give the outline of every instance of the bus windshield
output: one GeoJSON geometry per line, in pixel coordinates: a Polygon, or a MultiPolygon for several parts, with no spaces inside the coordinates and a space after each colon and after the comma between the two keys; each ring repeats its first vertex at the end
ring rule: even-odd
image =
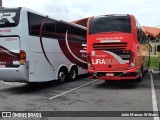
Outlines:
{"type": "Polygon", "coordinates": [[[0,28],[9,27],[15,27],[19,24],[20,14],[20,10],[18,9],[1,9],[0,12],[0,28]]]}
{"type": "Polygon", "coordinates": [[[89,34],[105,33],[106,32],[118,32],[131,33],[131,21],[129,16],[99,16],[101,17],[96,17],[90,20],[89,30],[89,34]]]}

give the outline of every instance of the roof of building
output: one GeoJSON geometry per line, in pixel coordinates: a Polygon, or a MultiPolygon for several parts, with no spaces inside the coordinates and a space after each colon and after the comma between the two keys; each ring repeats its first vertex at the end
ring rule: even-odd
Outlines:
{"type": "Polygon", "coordinates": [[[87,22],[89,18],[90,17],[86,18],[85,18],[73,21],[72,23],[75,23],[81,25],[85,27],[87,27],[87,22]]]}
{"type": "Polygon", "coordinates": [[[160,28],[153,27],[149,27],[143,26],[144,29],[147,34],[151,36],[155,37],[159,35],[160,35],[160,28]]]}

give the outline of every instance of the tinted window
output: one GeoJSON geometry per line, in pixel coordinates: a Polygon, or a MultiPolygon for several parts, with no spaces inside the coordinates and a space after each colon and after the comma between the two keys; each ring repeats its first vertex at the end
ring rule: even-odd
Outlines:
{"type": "Polygon", "coordinates": [[[50,19],[46,19],[45,22],[44,27],[43,25],[44,29],[43,27],[43,32],[44,34],[43,35],[47,37],[55,38],[56,36],[55,31],[56,33],[56,24],[55,26],[56,21],[50,19]]]}
{"type": "Polygon", "coordinates": [[[146,34],[136,19],[136,24],[137,38],[139,43],[144,44],[149,42],[149,40],[146,34]]]}
{"type": "Polygon", "coordinates": [[[77,28],[73,26],[70,26],[70,34],[77,35],[81,36],[81,29],[77,28]]]}
{"type": "Polygon", "coordinates": [[[50,32],[55,32],[56,26],[55,28],[55,23],[56,21],[49,19],[48,18],[45,22],[45,31],[50,32]]]}
{"type": "Polygon", "coordinates": [[[87,32],[87,31],[82,29],[82,36],[86,36],[87,32]]]}
{"type": "Polygon", "coordinates": [[[63,23],[59,22],[57,22],[56,25],[56,32],[59,33],[64,33],[65,34],[67,30],[67,25],[63,23]]]}
{"type": "Polygon", "coordinates": [[[9,27],[15,27],[19,24],[20,14],[20,10],[14,10],[8,9],[10,10],[6,9],[7,10],[3,9],[1,10],[0,11],[0,28],[9,27]]]}
{"type": "Polygon", "coordinates": [[[40,31],[41,25],[43,22],[42,34],[43,36],[48,37],[55,37],[56,25],[55,25],[56,23],[57,22],[48,18],[46,18],[42,16],[31,13],[28,13],[29,29],[29,34],[31,35],[38,36],[40,35],[40,31]],[[44,20],[45,18],[45,22],[44,20]]]}
{"type": "Polygon", "coordinates": [[[90,34],[94,34],[104,32],[120,32],[131,33],[131,21],[129,16],[104,16],[100,17],[94,18],[90,20],[90,25],[89,32],[90,34]]]}
{"type": "Polygon", "coordinates": [[[29,27],[29,34],[32,35],[39,35],[40,33],[40,29],[41,25],[42,21],[43,23],[44,17],[34,14],[30,13],[28,13],[28,17],[29,27]]]}
{"type": "Polygon", "coordinates": [[[73,26],[69,26],[69,34],[70,34],[74,35],[76,39],[73,40],[78,41],[82,41],[80,42],[85,41],[86,41],[86,35],[87,31],[83,29],[81,29],[77,27],[73,26]]]}
{"type": "Polygon", "coordinates": [[[34,36],[38,36],[40,35],[40,31],[41,25],[43,22],[42,35],[43,37],[54,38],[61,40],[65,40],[67,29],[68,31],[68,40],[77,41],[83,41],[85,40],[86,42],[86,30],[80,28],[58,21],[43,17],[43,16],[38,15],[31,13],[28,12],[28,16],[29,30],[29,34],[34,36]],[[44,20],[45,18],[45,22],[44,20]]]}

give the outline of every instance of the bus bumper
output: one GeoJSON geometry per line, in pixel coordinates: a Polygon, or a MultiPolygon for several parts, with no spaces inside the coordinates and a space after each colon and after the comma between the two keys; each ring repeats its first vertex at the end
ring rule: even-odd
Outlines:
{"type": "Polygon", "coordinates": [[[29,74],[28,61],[25,65],[21,65],[17,68],[0,68],[0,79],[1,81],[10,82],[28,82],[29,80],[29,74]]]}
{"type": "Polygon", "coordinates": [[[133,72],[129,71],[124,71],[126,72],[122,71],[124,72],[119,71],[115,72],[110,71],[102,72],[88,72],[90,73],[89,78],[92,79],[108,80],[135,80],[139,78],[140,76],[140,71],[136,70],[138,71],[131,71],[133,72]]]}

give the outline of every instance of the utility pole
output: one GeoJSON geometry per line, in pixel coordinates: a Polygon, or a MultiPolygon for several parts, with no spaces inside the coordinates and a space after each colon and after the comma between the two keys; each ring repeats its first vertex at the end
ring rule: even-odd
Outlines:
{"type": "Polygon", "coordinates": [[[2,7],[2,0],[0,0],[0,7],[2,7]]]}

